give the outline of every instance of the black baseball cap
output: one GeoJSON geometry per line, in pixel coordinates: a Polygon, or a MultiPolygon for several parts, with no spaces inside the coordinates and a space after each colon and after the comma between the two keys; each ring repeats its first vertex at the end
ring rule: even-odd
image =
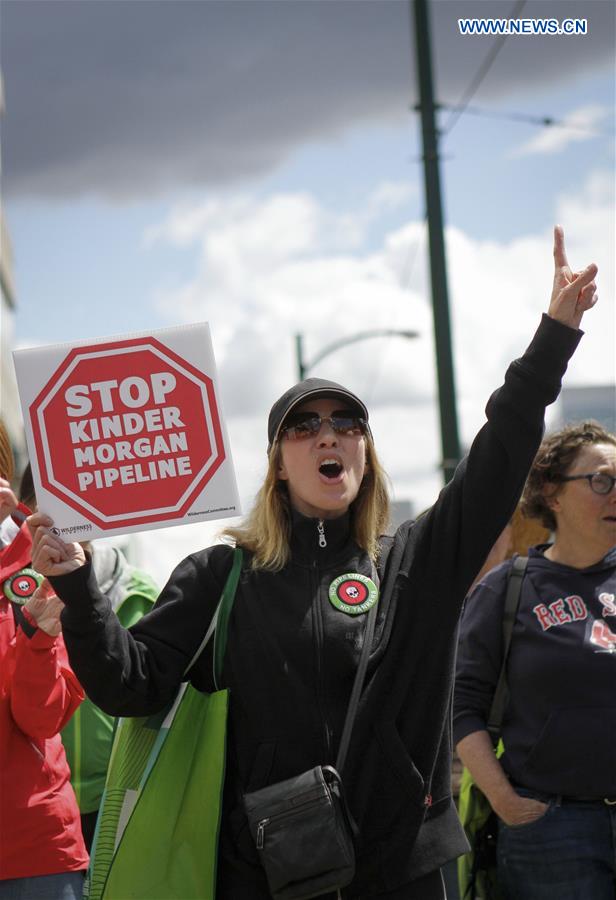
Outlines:
{"type": "Polygon", "coordinates": [[[287,417],[297,406],[310,399],[326,398],[341,399],[345,406],[357,411],[364,420],[368,423],[369,414],[366,406],[354,393],[336,382],[318,378],[309,378],[294,385],[288,390],[273,404],[268,417],[268,453],[278,437],[282,426],[287,417]]]}

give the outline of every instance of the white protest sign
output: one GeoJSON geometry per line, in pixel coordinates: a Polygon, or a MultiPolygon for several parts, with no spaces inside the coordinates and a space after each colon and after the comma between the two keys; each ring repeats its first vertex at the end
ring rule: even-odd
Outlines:
{"type": "Polygon", "coordinates": [[[217,388],[217,377],[208,324],[198,324],[124,336],[14,351],[17,379],[39,510],[51,516],[60,534],[67,540],[78,540],[238,515],[240,511],[234,471],[217,388]]]}

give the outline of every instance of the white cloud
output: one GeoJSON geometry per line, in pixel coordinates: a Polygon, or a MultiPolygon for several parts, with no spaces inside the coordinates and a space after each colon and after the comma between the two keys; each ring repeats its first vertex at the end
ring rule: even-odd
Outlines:
{"type": "Polygon", "coordinates": [[[573,143],[587,141],[598,135],[598,128],[607,118],[609,111],[606,107],[598,104],[589,104],[572,111],[563,118],[561,123],[545,127],[529,140],[511,151],[510,157],[519,157],[540,154],[546,155],[560,153],[573,143]]]}
{"type": "MultiPolygon", "coordinates": [[[[364,250],[362,240],[369,221],[360,222],[355,250],[348,247],[347,212],[325,210],[314,197],[303,194],[212,201],[186,211],[185,219],[177,210],[151,233],[170,243],[191,241],[198,250],[194,277],[175,292],[158,296],[172,323],[207,319],[211,325],[225,409],[244,508],[248,508],[265,470],[266,416],[272,402],[296,379],[294,334],[302,333],[308,361],[338,338],[381,328],[419,330],[419,340],[373,339],[352,344],[326,358],[313,372],[346,384],[368,402],[378,447],[398,499],[411,498],[417,511],[432,502],[440,486],[439,468],[440,448],[424,223],[413,222],[386,235],[377,249],[364,250]]],[[[476,240],[454,227],[446,234],[461,440],[467,445],[484,420],[484,406],[491,392],[501,383],[508,362],[522,353],[548,303],[552,282],[551,235],[549,230],[524,235],[508,242],[476,240]]],[[[599,289],[603,300],[583,322],[587,333],[569,368],[567,384],[605,384],[614,380],[614,341],[613,188],[610,173],[593,173],[584,185],[560,194],[554,220],[564,223],[570,262],[575,270],[594,260],[600,266],[599,289]]],[[[156,558],[161,569],[185,551],[174,548],[166,555],[157,543],[156,558]]],[[[156,532],[148,532],[139,539],[154,542],[156,532]]]]}
{"type": "Polygon", "coordinates": [[[368,198],[367,206],[373,214],[378,214],[385,211],[398,209],[408,203],[412,197],[416,194],[416,186],[408,182],[401,182],[385,181],[378,185],[368,198]]]}

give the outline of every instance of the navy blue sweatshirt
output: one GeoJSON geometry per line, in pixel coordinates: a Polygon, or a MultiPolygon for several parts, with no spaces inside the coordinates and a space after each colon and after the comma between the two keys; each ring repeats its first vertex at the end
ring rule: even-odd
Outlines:
{"type": "MultiPolygon", "coordinates": [[[[616,547],[604,559],[587,568],[577,569],[548,560],[543,554],[544,547],[531,548],[513,632],[507,671],[507,681],[510,693],[501,728],[505,752],[500,761],[514,785],[574,797],[616,797],[616,547]]],[[[484,728],[501,666],[502,652],[501,622],[510,560],[489,572],[468,599],[461,623],[454,706],[454,739],[456,743],[469,734],[484,728]]]]}

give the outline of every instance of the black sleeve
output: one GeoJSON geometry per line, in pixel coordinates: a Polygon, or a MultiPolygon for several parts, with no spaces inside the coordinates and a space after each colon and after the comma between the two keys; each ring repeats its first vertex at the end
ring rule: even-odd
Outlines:
{"type": "Polygon", "coordinates": [[[512,515],[521,493],[529,470],[543,435],[545,408],[557,398],[568,361],[583,334],[544,315],[537,331],[524,355],[509,365],[503,386],[493,393],[486,407],[487,421],[475,438],[467,457],[460,463],[452,480],[441,492],[436,503],[416,524],[415,548],[409,551],[408,568],[402,563],[402,571],[415,567],[414,576],[430,586],[441,617],[445,613],[455,623],[464,598],[493,545],[512,515]]]}
{"type": "Polygon", "coordinates": [[[206,632],[221,594],[234,552],[227,546],[216,546],[186,558],[176,567],[153,609],[129,629],[123,628],[106,597],[100,590],[90,563],[65,576],[48,579],[66,606],[62,614],[63,633],[71,665],[90,699],[106,713],[116,716],[144,716],[160,710],[174,695],[193,656],[206,632]]]}
{"type": "Polygon", "coordinates": [[[492,701],[502,666],[502,617],[507,584],[507,575],[511,564],[509,560],[487,574],[467,598],[460,625],[453,713],[453,736],[455,745],[468,734],[486,728],[492,701]]]}

